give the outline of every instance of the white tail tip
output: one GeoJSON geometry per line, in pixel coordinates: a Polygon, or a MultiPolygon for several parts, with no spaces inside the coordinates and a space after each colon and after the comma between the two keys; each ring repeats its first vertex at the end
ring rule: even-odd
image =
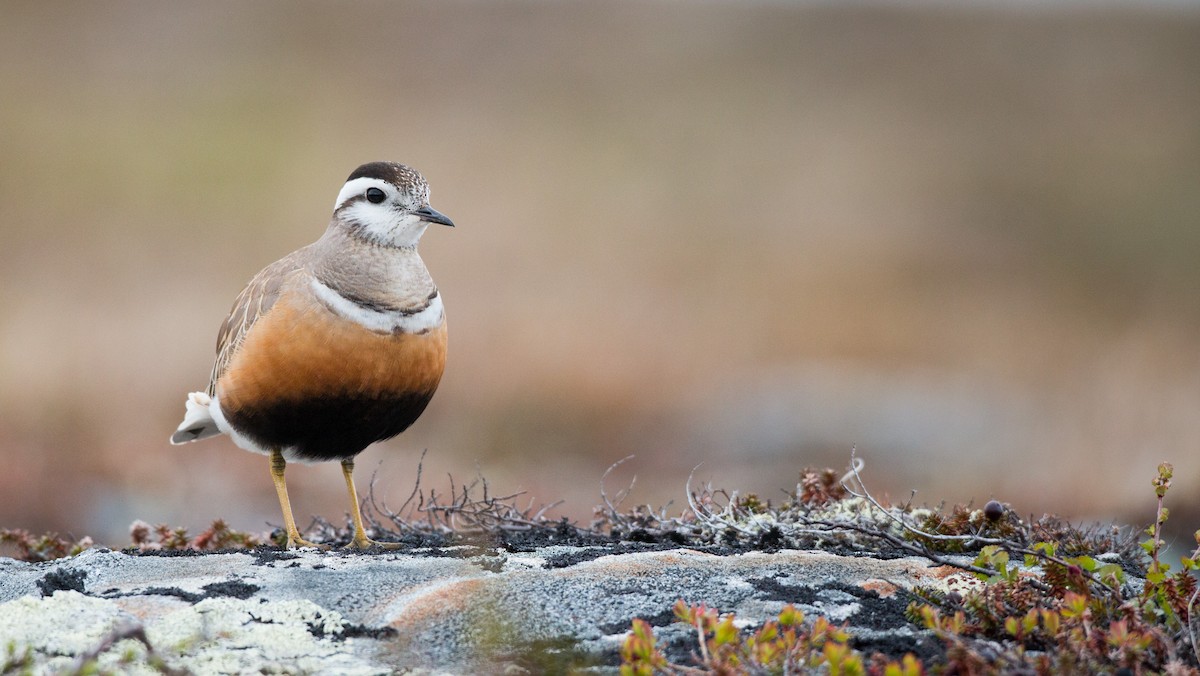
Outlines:
{"type": "Polygon", "coordinates": [[[170,438],[170,444],[177,445],[210,437],[221,433],[209,410],[211,399],[206,392],[191,392],[185,403],[186,410],[184,419],[170,438]]]}

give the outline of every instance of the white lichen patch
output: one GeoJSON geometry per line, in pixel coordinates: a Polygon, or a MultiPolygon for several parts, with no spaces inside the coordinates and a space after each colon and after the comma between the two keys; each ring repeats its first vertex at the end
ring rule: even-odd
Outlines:
{"type": "Polygon", "coordinates": [[[348,651],[342,639],[346,624],[341,615],[305,600],[262,603],[257,601],[219,598],[204,600],[192,607],[172,613],[147,629],[150,640],[168,660],[198,673],[232,674],[263,670],[296,673],[380,674],[388,671],[348,651]]]}
{"type": "Polygon", "coordinates": [[[749,592],[753,590],[753,585],[742,577],[727,576],[718,579],[717,582],[724,585],[727,590],[740,590],[749,592]]]}
{"type": "Polygon", "coordinates": [[[12,642],[39,650],[55,650],[67,653],[81,652],[90,649],[122,621],[122,612],[111,603],[87,597],[75,591],[60,591],[50,597],[40,599],[28,596],[0,605],[0,644],[12,642]]]}
{"type": "Polygon", "coordinates": [[[542,556],[538,556],[520,553],[509,554],[505,563],[506,570],[540,570],[546,568],[546,559],[542,556]]]}
{"type": "Polygon", "coordinates": [[[305,600],[269,602],[225,598],[209,599],[161,616],[144,624],[112,600],[92,598],[73,591],[61,591],[48,598],[25,597],[0,605],[0,646],[12,644],[19,652],[30,651],[35,673],[73,672],[92,654],[101,672],[133,674],[160,674],[147,662],[148,652],[142,643],[133,639],[120,640],[104,651],[99,650],[109,637],[131,627],[142,626],[156,654],[170,666],[204,674],[293,673],[386,674],[390,671],[351,649],[344,634],[347,624],[341,615],[305,600]]]}
{"type": "MultiPolygon", "coordinates": [[[[812,606],[814,610],[813,615],[823,616],[832,622],[841,622],[849,620],[861,611],[861,605],[856,602],[841,604],[818,601],[812,606]]],[[[802,604],[802,609],[806,607],[802,604]]]]}
{"type": "MultiPolygon", "coordinates": [[[[74,591],[60,591],[45,599],[27,596],[0,605],[0,646],[14,645],[19,651],[30,650],[35,673],[71,673],[79,666],[81,657],[96,649],[109,635],[126,626],[136,626],[138,620],[109,601],[91,598],[74,591]]],[[[145,648],[135,640],[122,640],[98,658],[100,668],[105,671],[135,674],[157,673],[144,664],[145,648]],[[128,657],[130,664],[121,663],[128,657]]]]}

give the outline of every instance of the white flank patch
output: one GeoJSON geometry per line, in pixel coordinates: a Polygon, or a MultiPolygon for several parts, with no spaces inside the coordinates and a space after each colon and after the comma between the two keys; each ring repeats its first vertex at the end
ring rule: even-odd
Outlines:
{"type": "Polygon", "coordinates": [[[312,279],[311,286],[318,299],[340,317],[354,322],[372,331],[380,333],[421,333],[440,326],[444,317],[444,308],[439,294],[432,299],[427,307],[419,312],[411,314],[393,311],[379,311],[365,308],[346,298],[316,279],[312,279]]]}
{"type": "Polygon", "coordinates": [[[221,431],[231,437],[235,444],[241,448],[250,451],[265,454],[269,454],[269,450],[262,448],[241,434],[229,424],[220,407],[219,401],[219,397],[213,397],[209,407],[209,411],[217,426],[221,431]]]}

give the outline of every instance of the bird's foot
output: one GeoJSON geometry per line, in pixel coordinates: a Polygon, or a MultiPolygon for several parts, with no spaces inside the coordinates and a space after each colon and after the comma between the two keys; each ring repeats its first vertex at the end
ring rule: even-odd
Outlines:
{"type": "Polygon", "coordinates": [[[356,537],[342,549],[363,551],[378,547],[385,550],[394,550],[399,549],[403,546],[402,543],[392,543],[380,542],[369,539],[365,535],[361,537],[356,537]]]}
{"type": "Polygon", "coordinates": [[[288,540],[286,545],[286,549],[308,548],[316,548],[322,550],[329,550],[331,546],[322,544],[310,542],[302,538],[298,535],[294,536],[289,535],[288,540]]]}

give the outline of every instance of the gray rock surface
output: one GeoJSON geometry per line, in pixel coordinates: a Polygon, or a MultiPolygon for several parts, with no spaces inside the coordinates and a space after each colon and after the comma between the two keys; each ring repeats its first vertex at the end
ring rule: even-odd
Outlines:
{"type": "MultiPolygon", "coordinates": [[[[682,549],[607,554],[605,548],[554,546],[527,553],[455,548],[372,554],[273,550],[184,556],[138,555],[93,549],[71,559],[34,565],[0,558],[0,645],[29,651],[39,673],[71,670],[115,635],[141,627],[155,655],[172,668],[197,673],[315,673],[380,674],[415,669],[457,674],[499,670],[557,651],[581,655],[608,671],[618,663],[617,652],[634,617],[648,619],[664,644],[685,652],[691,638],[687,627],[672,624],[671,608],[677,600],[706,604],[755,624],[774,617],[786,603],[794,603],[808,616],[848,622],[863,648],[897,656],[928,639],[913,631],[902,616],[914,585],[960,590],[975,583],[972,577],[918,558],[880,559],[791,550],[721,555],[682,549]]],[[[154,673],[146,663],[147,649],[142,642],[124,638],[98,654],[101,667],[125,673],[154,673]]]]}

